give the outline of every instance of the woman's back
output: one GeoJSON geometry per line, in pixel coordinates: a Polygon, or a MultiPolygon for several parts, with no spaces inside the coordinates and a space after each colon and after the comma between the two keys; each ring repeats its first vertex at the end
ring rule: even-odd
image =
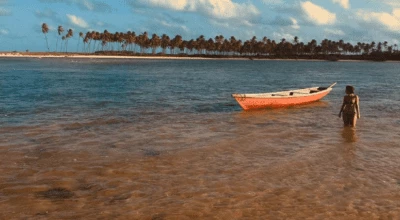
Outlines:
{"type": "Polygon", "coordinates": [[[343,101],[344,105],[343,112],[349,114],[353,114],[357,112],[357,105],[356,107],[357,101],[357,96],[354,94],[350,94],[345,96],[343,101]]]}

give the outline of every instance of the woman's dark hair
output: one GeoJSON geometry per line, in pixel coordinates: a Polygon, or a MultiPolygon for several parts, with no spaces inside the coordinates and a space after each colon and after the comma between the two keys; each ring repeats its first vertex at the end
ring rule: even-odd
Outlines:
{"type": "Polygon", "coordinates": [[[346,88],[346,93],[350,94],[354,93],[354,89],[355,90],[353,86],[347,85],[346,88]]]}

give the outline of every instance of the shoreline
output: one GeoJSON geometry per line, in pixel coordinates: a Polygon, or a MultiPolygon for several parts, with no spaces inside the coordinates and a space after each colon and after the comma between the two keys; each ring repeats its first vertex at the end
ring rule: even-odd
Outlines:
{"type": "MultiPolygon", "coordinates": [[[[206,57],[174,56],[160,56],[152,55],[148,56],[144,55],[134,56],[112,55],[107,55],[79,54],[75,53],[67,54],[56,54],[36,52],[31,53],[9,52],[0,52],[0,58],[39,58],[37,59],[46,58],[67,58],[90,59],[143,59],[150,60],[148,59],[159,60],[238,60],[261,61],[310,61],[321,62],[325,61],[332,62],[328,60],[322,59],[295,59],[287,58],[289,59],[279,58],[260,58],[228,57],[206,57]]],[[[334,62],[375,62],[377,61],[367,60],[341,59],[333,61],[334,62]]],[[[386,62],[400,62],[395,60],[387,60],[386,62]]]]}
{"type": "Polygon", "coordinates": [[[11,53],[0,53],[0,58],[74,58],[95,59],[165,59],[165,60],[169,59],[173,60],[184,59],[211,59],[213,58],[193,57],[172,57],[150,56],[128,56],[106,55],[93,55],[71,54],[62,54],[58,55],[50,54],[31,54],[11,53]]]}

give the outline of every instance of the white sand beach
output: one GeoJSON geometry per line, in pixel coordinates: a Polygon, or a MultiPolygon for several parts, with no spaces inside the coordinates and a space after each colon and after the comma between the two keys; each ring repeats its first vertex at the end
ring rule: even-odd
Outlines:
{"type": "Polygon", "coordinates": [[[162,59],[185,60],[202,60],[213,59],[215,58],[193,57],[181,57],[175,56],[177,57],[169,56],[132,56],[112,55],[100,55],[86,54],[88,55],[80,54],[73,54],[75,53],[67,54],[61,54],[63,53],[58,54],[36,53],[29,53],[9,52],[0,52],[0,58],[77,58],[100,59],[162,59]]]}
{"type": "MultiPolygon", "coordinates": [[[[144,55],[122,56],[124,55],[99,55],[76,53],[58,53],[36,52],[0,52],[0,58],[43,58],[64,58],[101,59],[144,59],[175,60],[250,60],[255,61],[260,60],[283,61],[316,61],[314,62],[327,61],[322,59],[284,59],[280,58],[276,59],[260,58],[256,58],[232,57],[220,57],[222,58],[214,57],[202,57],[180,56],[164,56],[152,55],[148,56],[144,55]]],[[[372,62],[369,60],[361,60],[341,59],[337,62],[372,62]]],[[[400,62],[400,61],[384,61],[387,62],[400,62]]]]}

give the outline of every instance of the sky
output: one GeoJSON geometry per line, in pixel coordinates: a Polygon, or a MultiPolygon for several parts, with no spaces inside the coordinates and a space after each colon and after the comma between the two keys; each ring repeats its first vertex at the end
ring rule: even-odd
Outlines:
{"type": "Polygon", "coordinates": [[[69,41],[68,45],[77,45],[69,49],[73,51],[78,49],[78,32],[98,31],[121,32],[134,31],[137,35],[146,31],[150,36],[154,33],[158,35],[167,34],[172,38],[179,33],[185,40],[195,39],[203,34],[207,40],[221,34],[226,38],[234,37],[243,41],[250,39],[254,36],[260,41],[264,36],[279,42],[283,37],[288,41],[293,41],[294,37],[298,35],[299,40],[306,43],[314,39],[319,43],[324,39],[337,41],[341,40],[355,44],[359,42],[366,43],[387,41],[389,45],[399,44],[400,38],[400,0],[102,0],[0,0],[0,51],[47,51],[44,35],[41,30],[42,23],[47,23],[50,29],[47,35],[50,51],[55,51],[58,37],[57,28],[61,24],[65,30],[72,29],[75,34],[69,41]]]}

